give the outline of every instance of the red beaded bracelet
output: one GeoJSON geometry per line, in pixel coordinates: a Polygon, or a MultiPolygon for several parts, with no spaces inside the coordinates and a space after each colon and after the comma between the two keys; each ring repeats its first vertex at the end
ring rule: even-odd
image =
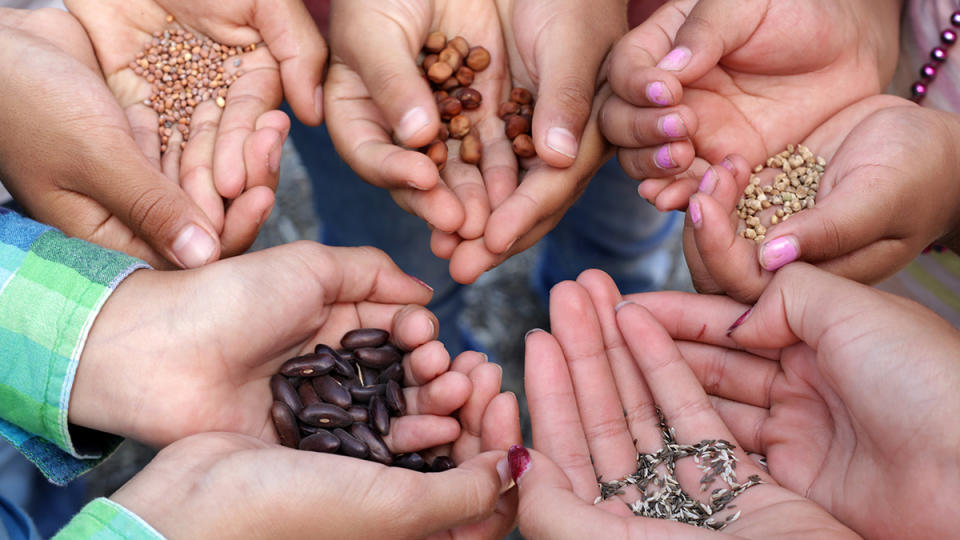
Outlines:
{"type": "Polygon", "coordinates": [[[911,88],[911,98],[915,103],[920,103],[926,95],[937,74],[938,69],[942,63],[946,61],[949,49],[957,42],[958,36],[957,32],[954,28],[960,29],[960,9],[951,14],[950,22],[953,28],[948,28],[942,31],[940,35],[940,45],[932,49],[930,55],[931,62],[924,64],[921,69],[920,74],[920,79],[914,82],[911,88]]]}

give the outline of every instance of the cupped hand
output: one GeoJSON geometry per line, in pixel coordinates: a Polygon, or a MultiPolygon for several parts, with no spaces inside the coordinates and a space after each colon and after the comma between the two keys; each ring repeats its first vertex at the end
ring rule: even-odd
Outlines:
{"type": "Polygon", "coordinates": [[[449,371],[449,354],[436,339],[438,320],[424,308],[432,293],[419,282],[400,271],[384,253],[371,248],[331,248],[310,242],[299,242],[226,260],[190,272],[137,271],[123,281],[107,301],[92,328],[81,358],[70,403],[70,422],[161,446],[191,434],[210,431],[232,431],[274,442],[278,440],[269,413],[273,400],[268,381],[285,360],[312,351],[317,342],[339,348],[341,336],[353,328],[374,327],[389,330],[395,345],[411,352],[405,362],[407,415],[395,420],[386,441],[394,453],[415,451],[451,442],[460,435],[459,423],[448,415],[463,405],[472,392],[468,375],[449,371]]]}
{"type": "Polygon", "coordinates": [[[863,535],[872,538],[937,538],[950,535],[956,524],[948,508],[960,489],[960,463],[955,452],[960,439],[955,420],[960,404],[955,388],[960,384],[960,334],[945,321],[914,302],[846,280],[801,262],[783,268],[752,310],[727,298],[677,293],[639,294],[628,298],[647,307],[678,342],[681,352],[713,398],[714,406],[746,450],[765,454],[771,475],[785,487],[809,497],[863,535]]]}
{"type": "Polygon", "coordinates": [[[808,136],[815,128],[849,104],[882,91],[892,76],[898,48],[897,36],[901,1],[895,0],[856,0],[852,2],[743,0],[674,0],[665,5],[618,43],[611,55],[609,80],[616,96],[605,104],[602,123],[605,136],[619,148],[619,160],[627,173],[642,181],[638,192],[662,210],[684,208],[708,165],[734,153],[743,154],[751,165],[764,162],[769,156],[808,136]]]}
{"type": "MultiPolygon", "coordinates": [[[[812,152],[827,159],[826,171],[820,181],[815,205],[772,227],[769,220],[776,206],[759,213],[761,223],[769,228],[761,245],[737,236],[738,217],[734,208],[750,173],[744,161],[735,157],[729,162],[739,162],[736,177],[723,167],[711,167],[717,185],[691,197],[685,236],[685,253],[697,290],[709,292],[722,291],[739,300],[750,302],[760,296],[778,268],[794,260],[805,260],[833,273],[864,283],[875,283],[898,272],[932,242],[956,230],[960,224],[960,187],[954,143],[960,135],[960,116],[920,108],[910,102],[890,96],[876,96],[849,107],[819,127],[804,142],[812,152]]],[[[760,186],[770,183],[774,170],[762,172],[760,186]]]]}
{"type": "Polygon", "coordinates": [[[271,210],[278,178],[281,149],[289,128],[289,120],[284,113],[275,110],[284,94],[300,119],[316,126],[322,119],[322,94],[320,80],[326,56],[326,46],[302,2],[291,0],[276,2],[249,0],[227,6],[213,1],[149,0],[66,1],[67,6],[89,33],[108,84],[134,128],[139,146],[150,160],[162,165],[167,175],[184,189],[211,220],[222,245],[222,255],[234,255],[247,250],[271,210]],[[225,75],[237,76],[227,92],[222,109],[213,98],[195,105],[190,123],[190,138],[181,150],[182,135],[174,124],[165,146],[157,129],[158,113],[149,103],[153,85],[129,67],[137,54],[160,33],[178,26],[198,36],[206,36],[222,44],[244,48],[241,55],[224,63],[225,75]]]}
{"type": "Polygon", "coordinates": [[[331,23],[332,62],[325,86],[327,124],[334,144],[345,161],[368,183],[389,190],[397,203],[407,211],[422,218],[432,229],[476,239],[482,235],[491,209],[491,194],[516,187],[516,161],[496,110],[509,89],[503,40],[495,6],[490,2],[458,2],[449,0],[402,2],[344,0],[332,2],[331,23]],[[449,161],[440,174],[431,159],[416,150],[436,140],[441,124],[436,101],[418,65],[418,56],[429,33],[439,31],[450,39],[461,35],[472,46],[483,46],[491,54],[490,66],[476,74],[472,87],[483,95],[480,108],[465,112],[484,147],[478,167],[459,160],[459,141],[447,140],[449,161]]]}
{"type": "Polygon", "coordinates": [[[289,449],[235,433],[208,433],[185,438],[164,449],[139,473],[111,496],[112,500],[128,508],[168,538],[368,538],[386,535],[392,538],[422,538],[439,531],[485,519],[493,512],[501,493],[509,487],[509,476],[500,477],[496,465],[504,451],[485,452],[459,463],[458,467],[441,473],[421,473],[348,457],[289,449]]]}
{"type": "Polygon", "coordinates": [[[0,168],[5,186],[34,218],[58,227],[68,234],[137,256],[156,266],[196,267],[219,257],[222,252],[216,227],[185,191],[165,177],[158,161],[147,156],[138,145],[139,136],[104,82],[91,44],[78,21],[61,10],[24,10],[0,9],[0,67],[2,80],[0,106],[0,168]]]}
{"type": "MultiPolygon", "coordinates": [[[[706,439],[731,441],[738,463],[734,473],[741,483],[754,474],[764,482],[749,488],[733,500],[739,517],[728,522],[724,532],[743,537],[769,538],[807,535],[819,537],[850,538],[856,536],[816,504],[784,488],[752,462],[715,409],[668,332],[645,310],[636,304],[624,304],[610,277],[594,269],[581,275],[576,282],[562,282],[551,291],[551,326],[553,335],[543,332],[528,333],[526,357],[526,390],[530,406],[534,451],[511,450],[511,469],[520,489],[520,530],[529,538],[583,537],[589,535],[634,538],[665,537],[707,537],[715,534],[673,521],[636,517],[627,506],[642,495],[633,487],[594,505],[601,493],[597,480],[607,482],[637,471],[637,454],[657,452],[664,445],[657,406],[680,444],[694,444],[706,439]]],[[[704,501],[712,488],[730,487],[724,482],[708,483],[705,494],[697,484],[703,474],[691,461],[678,460],[676,470],[681,489],[704,501]]],[[[714,513],[717,522],[735,514],[733,510],[714,513]]],[[[658,488],[648,485],[647,495],[658,488]]]]}

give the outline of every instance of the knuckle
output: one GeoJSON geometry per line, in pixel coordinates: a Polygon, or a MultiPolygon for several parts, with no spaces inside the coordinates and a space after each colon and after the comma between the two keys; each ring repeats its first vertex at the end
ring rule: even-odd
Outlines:
{"type": "Polygon", "coordinates": [[[165,190],[159,187],[152,187],[144,190],[136,196],[128,210],[128,222],[139,230],[149,234],[158,234],[162,235],[166,233],[173,234],[172,228],[179,214],[173,202],[166,195],[165,190]]]}

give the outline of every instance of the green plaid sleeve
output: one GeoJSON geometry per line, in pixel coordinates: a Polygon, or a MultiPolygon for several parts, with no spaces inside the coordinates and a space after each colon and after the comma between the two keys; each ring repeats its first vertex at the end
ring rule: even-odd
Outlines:
{"type": "Polygon", "coordinates": [[[0,363],[0,435],[16,447],[54,483],[64,484],[94,466],[119,444],[120,438],[68,425],[67,413],[73,381],[88,332],[101,307],[118,284],[134,270],[148,267],[143,261],[76,239],[67,237],[57,230],[25,218],[9,210],[0,208],[0,363]]]}
{"type": "Polygon", "coordinates": [[[97,498],[89,503],[62,529],[52,538],[56,540],[76,540],[85,539],[108,540],[164,540],[163,536],[143,520],[122,506],[106,498],[97,498]]]}

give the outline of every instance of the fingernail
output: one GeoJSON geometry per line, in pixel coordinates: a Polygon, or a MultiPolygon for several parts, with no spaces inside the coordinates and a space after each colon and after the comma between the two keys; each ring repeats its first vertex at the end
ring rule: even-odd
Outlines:
{"type": "Polygon", "coordinates": [[[508,462],[508,458],[505,457],[496,463],[496,468],[501,481],[500,495],[504,493],[513,487],[516,484],[511,476],[510,466],[508,462]]]}
{"type": "Polygon", "coordinates": [[[761,266],[769,271],[774,271],[791,262],[795,261],[799,254],[799,246],[796,238],[791,235],[779,237],[766,243],[761,247],[759,255],[761,266]]]}
{"type": "Polygon", "coordinates": [[[702,223],[702,213],[701,208],[699,202],[692,198],[691,198],[688,204],[688,212],[690,216],[692,222],[695,228],[699,229],[702,223]]]}
{"type": "Polygon", "coordinates": [[[418,284],[423,287],[427,289],[431,292],[435,291],[432,287],[425,282],[418,278],[414,276],[408,274],[409,277],[418,284]]]}
{"type": "Polygon", "coordinates": [[[273,206],[272,204],[263,211],[258,219],[257,226],[261,225],[266,222],[272,212],[273,206]]]}
{"type": "Polygon", "coordinates": [[[318,118],[323,119],[323,92],[322,85],[318,85],[315,90],[314,95],[314,106],[315,112],[318,118]]]}
{"type": "Polygon", "coordinates": [[[716,187],[719,176],[711,166],[705,173],[702,178],[698,188],[699,192],[709,195],[713,193],[716,187]]]}
{"type": "Polygon", "coordinates": [[[279,173],[280,164],[282,153],[282,140],[278,137],[277,141],[268,153],[268,166],[271,174],[275,175],[279,173]]]}
{"type": "Polygon", "coordinates": [[[576,158],[578,150],[578,142],[571,132],[567,129],[554,127],[548,130],[545,142],[548,147],[570,158],[576,158]]]}
{"type": "Polygon", "coordinates": [[[735,177],[737,173],[737,169],[730,159],[725,158],[725,159],[721,161],[720,165],[727,169],[729,171],[730,171],[735,177]]]}
{"type": "Polygon", "coordinates": [[[216,244],[209,234],[201,228],[193,224],[190,224],[183,228],[177,237],[172,247],[174,253],[178,260],[187,268],[194,268],[202,266],[208,262],[213,255],[216,248],[216,244]]]}
{"type": "Polygon", "coordinates": [[[516,483],[529,468],[531,461],[529,453],[523,446],[515,445],[510,447],[508,454],[508,458],[511,477],[516,483]]]}
{"type": "Polygon", "coordinates": [[[692,55],[691,51],[687,47],[681,46],[675,48],[660,60],[656,67],[666,71],[681,71],[689,62],[692,55]]]}
{"type": "Polygon", "coordinates": [[[538,328],[534,328],[527,331],[524,337],[525,342],[529,336],[534,333],[539,332],[544,332],[545,330],[538,328]]]}
{"type": "Polygon", "coordinates": [[[658,149],[655,156],[655,161],[658,166],[663,169],[671,169],[676,167],[676,165],[672,158],[670,151],[670,145],[666,144],[658,149]]]}
{"type": "Polygon", "coordinates": [[[742,325],[749,317],[752,313],[754,307],[751,307],[738,318],[728,329],[726,333],[727,337],[731,336],[732,332],[742,325]]]}
{"type": "Polygon", "coordinates": [[[677,114],[670,114],[660,118],[659,123],[659,130],[666,136],[672,138],[683,138],[687,136],[687,130],[682,118],[677,114]]]}
{"type": "Polygon", "coordinates": [[[655,81],[648,84],[646,91],[648,99],[653,103],[660,106],[665,106],[670,105],[673,101],[673,96],[666,84],[660,81],[655,81]]]}
{"type": "Polygon", "coordinates": [[[622,308],[626,306],[634,303],[633,301],[625,300],[626,301],[622,301],[616,305],[614,309],[615,313],[620,311],[619,310],[622,308]]]}
{"type": "Polygon", "coordinates": [[[405,141],[411,138],[428,125],[430,121],[430,117],[426,110],[422,107],[416,107],[406,113],[401,120],[397,130],[397,135],[401,141],[405,141]]]}

